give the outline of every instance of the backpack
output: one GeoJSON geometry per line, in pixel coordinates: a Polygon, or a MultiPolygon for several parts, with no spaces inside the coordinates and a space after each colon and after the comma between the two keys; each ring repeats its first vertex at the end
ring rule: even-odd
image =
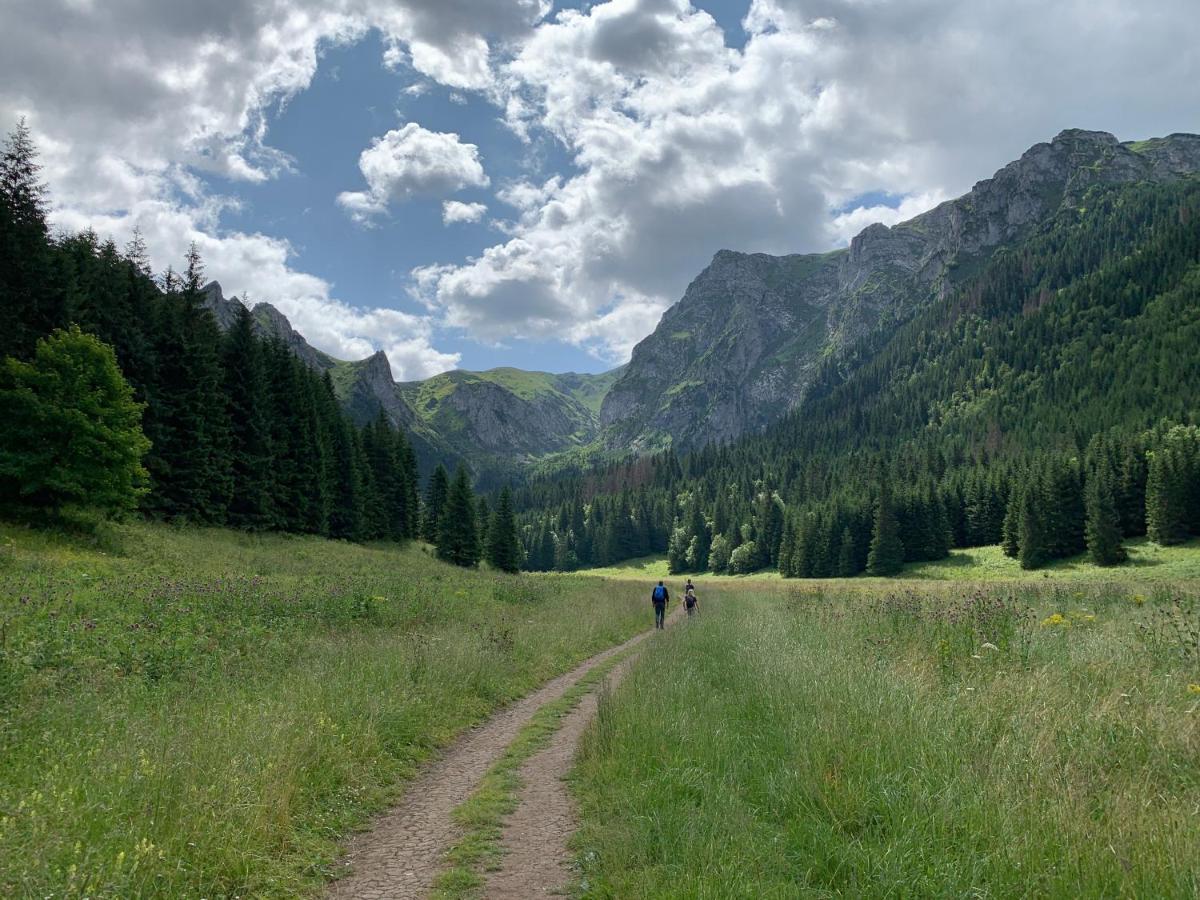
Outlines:
{"type": "Polygon", "coordinates": [[[685,595],[685,602],[688,609],[692,608],[695,606],[697,599],[695,593],[689,593],[685,595]]]}
{"type": "Polygon", "coordinates": [[[655,603],[665,603],[666,590],[663,585],[657,585],[653,591],[652,598],[655,603]]]}

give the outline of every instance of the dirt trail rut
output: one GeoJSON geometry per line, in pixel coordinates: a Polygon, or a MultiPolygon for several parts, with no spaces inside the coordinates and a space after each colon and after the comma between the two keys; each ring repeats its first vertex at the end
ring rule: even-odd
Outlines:
{"type": "Polygon", "coordinates": [[[598,654],[501,711],[457,741],[445,753],[410,784],[398,805],[378,818],[371,829],[351,839],[343,864],[351,869],[350,874],[330,885],[327,896],[336,900],[394,900],[425,897],[441,867],[443,853],[455,843],[460,831],[451,818],[453,810],[470,796],[492,764],[496,762],[510,742],[541,706],[558,698],[591,669],[645,639],[653,631],[646,631],[619,645],[598,654]]]}
{"type": "MultiPolygon", "coordinates": [[[[588,693],[564,719],[549,745],[526,761],[519,771],[523,786],[518,798],[518,809],[506,820],[501,844],[505,853],[501,869],[487,876],[484,893],[487,900],[527,900],[561,893],[572,877],[571,854],[567,844],[577,826],[575,802],[564,780],[572,768],[580,739],[598,710],[599,694],[598,689],[588,693]]],[[[621,661],[606,678],[608,686],[615,686],[633,665],[634,658],[621,661]]]]}

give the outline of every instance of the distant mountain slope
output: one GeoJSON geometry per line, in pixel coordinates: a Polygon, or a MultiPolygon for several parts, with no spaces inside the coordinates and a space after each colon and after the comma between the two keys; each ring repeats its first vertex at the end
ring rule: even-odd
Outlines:
{"type": "MultiPolygon", "coordinates": [[[[279,338],[312,369],[329,374],[339,399],[355,421],[363,425],[383,410],[392,423],[403,427],[409,434],[424,471],[440,462],[452,467],[461,461],[467,463],[483,483],[510,476],[527,464],[548,455],[595,442],[599,432],[598,414],[604,395],[620,374],[620,369],[597,375],[571,373],[557,374],[501,368],[484,372],[450,371],[423,381],[395,383],[387,357],[381,350],[361,361],[341,361],[311,346],[291,325],[285,316],[268,303],[258,303],[251,312],[260,333],[279,338]]],[[[205,287],[207,303],[223,330],[230,326],[242,301],[225,297],[218,282],[205,287]]]]}
{"type": "Polygon", "coordinates": [[[1200,136],[1185,134],[1123,144],[1108,133],[1071,130],[1033,148],[964,195],[894,228],[874,224],[855,237],[848,249],[817,255],[773,256],[722,251],[690,285],[679,303],[667,311],[656,330],[636,347],[631,361],[605,398],[599,415],[608,448],[644,450],[669,445],[685,449],[732,438],[777,420],[802,401],[822,362],[871,332],[904,321],[978,270],[997,248],[1020,241],[1060,210],[1077,207],[1091,186],[1145,181],[1164,182],[1200,171],[1200,136]]]}

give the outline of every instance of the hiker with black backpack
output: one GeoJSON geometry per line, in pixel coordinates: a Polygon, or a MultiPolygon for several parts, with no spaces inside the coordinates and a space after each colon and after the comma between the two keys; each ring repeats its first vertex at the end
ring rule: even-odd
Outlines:
{"type": "Polygon", "coordinates": [[[651,598],[655,613],[655,625],[656,629],[661,629],[665,628],[665,616],[666,606],[669,600],[669,593],[661,579],[653,589],[651,598]]]}
{"type": "Polygon", "coordinates": [[[698,611],[698,599],[694,587],[690,582],[685,593],[684,600],[687,616],[692,618],[698,611]]]}

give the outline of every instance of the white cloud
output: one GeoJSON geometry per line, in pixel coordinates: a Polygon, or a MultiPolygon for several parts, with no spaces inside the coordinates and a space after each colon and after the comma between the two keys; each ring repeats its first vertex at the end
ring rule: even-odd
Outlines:
{"type": "Polygon", "coordinates": [[[94,228],[101,236],[111,236],[121,246],[131,238],[134,226],[140,229],[152,259],[173,261],[178,268],[190,244],[195,241],[209,276],[219,279],[226,294],[239,296],[251,303],[268,301],[288,317],[292,325],[314,346],[340,359],[363,359],[381,348],[388,356],[397,380],[424,378],[456,366],[461,355],[441,352],[433,346],[434,322],[430,316],[417,316],[386,308],[359,309],[333,298],[331,285],[321,278],[295,270],[290,264],[294,251],[288,242],[257,233],[221,232],[216,225],[222,203],[218,198],[201,208],[183,209],[161,200],[141,200],[123,213],[97,216],[63,209],[58,216],[58,225],[72,231],[94,228]]]}
{"type": "Polygon", "coordinates": [[[360,154],[359,167],[368,185],[367,192],[344,192],[338,196],[338,203],[356,220],[365,221],[382,212],[393,202],[403,202],[418,194],[435,194],[450,193],[469,187],[486,187],[490,182],[484,170],[476,145],[462,143],[457,134],[430,131],[410,122],[402,127],[389,131],[360,154]]]}
{"type": "MultiPolygon", "coordinates": [[[[718,248],[788,252],[829,248],[871,221],[892,222],[964,190],[1032,144],[1070,126],[1105,129],[1127,139],[1196,128],[1200,103],[1200,20],[1193,0],[1132,4],[1122,0],[749,0],[743,49],[729,48],[712,17],[681,0],[612,0],[550,14],[550,0],[227,0],[196,5],[133,0],[115,4],[9,0],[0,37],[0,117],[30,113],[58,205],[55,221],[125,234],[138,214],[203,238],[212,274],[283,306],[291,296],[312,312],[312,327],[342,356],[375,326],[394,336],[411,326],[420,342],[429,317],[383,323],[348,307],[322,306],[331,288],[295,269],[290,247],[270,236],[222,231],[221,214],[230,201],[205,195],[193,173],[203,169],[245,181],[266,180],[294,163],[269,147],[266,111],[309,85],[323,47],[380,30],[390,64],[411,66],[423,81],[489,99],[536,159],[544,142],[557,142],[574,166],[503,186],[497,198],[515,210],[503,241],[466,260],[442,260],[414,272],[414,289],[438,319],[485,341],[517,336],[566,338],[620,360],[718,248]],[[838,213],[852,198],[878,190],[906,197],[899,210],[881,206],[838,213]]],[[[349,214],[367,220],[416,191],[448,192],[487,181],[474,148],[455,139],[452,155],[479,165],[441,168],[436,153],[417,166],[384,137],[363,169],[366,186],[339,198],[349,214]]],[[[408,366],[441,365],[435,351],[418,349],[408,366]]],[[[180,258],[173,239],[154,262],[180,258]]]]}
{"type": "Polygon", "coordinates": [[[748,5],[745,48],[731,49],[712,17],[683,0],[615,0],[566,11],[537,27],[500,71],[495,97],[514,133],[531,140],[546,134],[568,151],[578,171],[568,177],[506,186],[497,196],[519,212],[505,241],[460,264],[424,266],[414,272],[415,292],[448,322],[484,339],[564,336],[619,361],[719,248],[774,252],[817,251],[841,244],[870,222],[895,223],[965,190],[1031,145],[1071,126],[1107,129],[1127,138],[1195,128],[1200,95],[1199,20],[1189,0],[1133,6],[1113,0],[1045,4],[1037,0],[961,4],[958,0],[754,0],[748,5]],[[855,196],[878,191],[904,196],[900,207],[877,206],[833,214],[855,196]]]}
{"type": "MultiPolygon", "coordinates": [[[[197,239],[213,276],[283,308],[294,302],[300,327],[304,313],[329,298],[329,285],[296,269],[287,243],[265,235],[222,231],[221,212],[231,201],[205,195],[192,172],[211,171],[237,181],[264,181],[293,165],[267,142],[267,110],[305,89],[313,79],[323,47],[357,40],[375,27],[387,45],[427,79],[455,88],[483,89],[494,82],[488,41],[500,46],[519,39],[550,9],[546,0],[393,0],[224,0],[195,4],[139,0],[110,3],[7,0],[0,32],[0,122],[6,128],[24,113],[34,129],[54,202],[53,221],[62,228],[87,227],[124,239],[139,220],[145,230],[162,229],[150,246],[155,267],[178,261],[189,240],[197,239]]],[[[430,349],[428,323],[394,320],[383,332],[394,367],[407,373],[427,372],[457,359],[430,349]],[[400,336],[403,327],[414,328],[411,339],[400,336]]],[[[346,305],[325,307],[315,344],[340,356],[372,344],[363,329],[381,324],[346,305]]],[[[372,198],[366,195],[346,201],[359,215],[370,215],[372,198]]]]}
{"type": "Polygon", "coordinates": [[[482,203],[467,203],[452,200],[443,202],[443,224],[448,225],[456,223],[478,223],[487,212],[487,206],[482,203]]]}

